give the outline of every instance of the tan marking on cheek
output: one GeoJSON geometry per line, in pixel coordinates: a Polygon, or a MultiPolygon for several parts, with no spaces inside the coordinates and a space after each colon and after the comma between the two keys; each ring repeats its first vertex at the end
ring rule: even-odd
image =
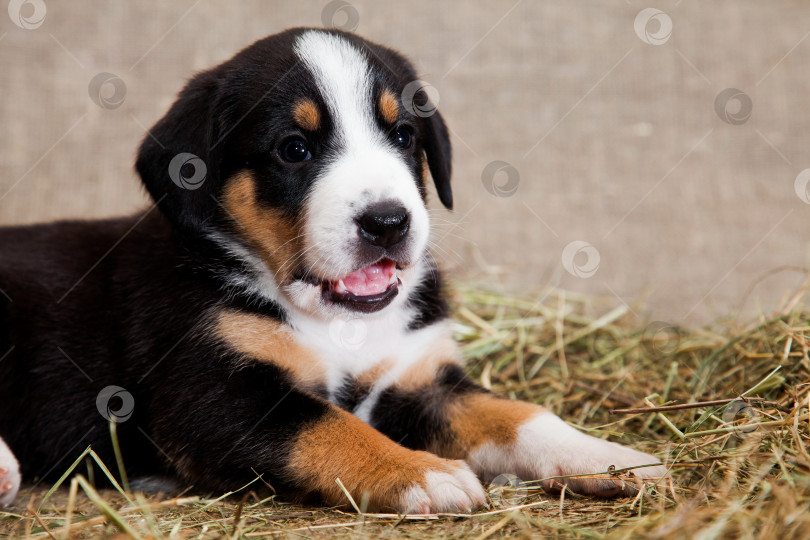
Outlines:
{"type": "Polygon", "coordinates": [[[367,492],[371,509],[392,509],[399,503],[404,490],[411,486],[424,484],[424,475],[428,470],[449,469],[447,462],[429,453],[409,450],[399,445],[353,415],[331,406],[326,415],[319,420],[303,429],[293,444],[287,469],[306,489],[320,494],[328,505],[347,505],[346,496],[334,480],[338,477],[358,504],[367,492]]]}
{"type": "Polygon", "coordinates": [[[460,398],[448,407],[447,416],[454,436],[450,442],[438,450],[443,457],[463,459],[472,451],[484,444],[507,445],[516,443],[519,427],[538,414],[547,411],[543,407],[526,402],[506,399],[483,393],[475,393],[460,398]]]}
{"type": "Polygon", "coordinates": [[[432,344],[430,353],[414,364],[401,374],[394,383],[395,387],[405,390],[415,390],[427,386],[435,381],[436,375],[443,366],[450,364],[461,364],[461,354],[457,344],[451,337],[447,336],[439,339],[432,344]]]}
{"type": "Polygon", "coordinates": [[[310,387],[324,384],[326,380],[326,368],[315,352],[297,343],[291,332],[284,324],[269,318],[237,311],[227,310],[219,313],[215,326],[215,334],[230,348],[252,359],[273,364],[288,372],[301,386],[310,387]]]}
{"type": "Polygon", "coordinates": [[[306,98],[299,101],[294,105],[293,112],[293,116],[297,124],[302,128],[309,131],[315,131],[319,129],[321,121],[321,115],[318,107],[313,100],[306,98]]]}
{"type": "Polygon", "coordinates": [[[259,254],[264,262],[273,273],[277,283],[285,283],[291,278],[302,249],[299,224],[291,221],[276,210],[261,207],[256,199],[255,192],[255,179],[250,173],[242,172],[227,180],[223,196],[223,205],[239,233],[259,254]]]}
{"type": "Polygon", "coordinates": [[[394,94],[389,89],[384,89],[381,94],[379,100],[379,106],[380,112],[385,122],[389,124],[394,124],[397,120],[399,116],[399,104],[394,94]]]}

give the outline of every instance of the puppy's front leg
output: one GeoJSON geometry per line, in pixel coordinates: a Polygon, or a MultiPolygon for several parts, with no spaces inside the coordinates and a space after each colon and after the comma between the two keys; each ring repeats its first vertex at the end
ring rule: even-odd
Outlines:
{"type": "Polygon", "coordinates": [[[320,494],[328,504],[346,504],[345,496],[334,480],[338,477],[359,504],[366,497],[371,508],[392,510],[404,513],[425,513],[447,511],[469,511],[485,504],[484,491],[479,481],[463,461],[444,459],[427,452],[410,450],[397,444],[353,415],[331,405],[322,418],[308,425],[296,439],[292,447],[287,467],[301,485],[320,494]]]}
{"type": "MultiPolygon", "coordinates": [[[[530,403],[499,398],[470,381],[455,363],[438,367],[434,380],[417,387],[402,387],[395,384],[382,393],[372,415],[372,424],[391,437],[413,448],[424,448],[444,457],[465,460],[483,480],[490,480],[503,473],[513,474],[525,481],[569,475],[590,474],[631,467],[640,467],[632,473],[643,480],[657,480],[667,474],[656,457],[581,433],[544,408],[530,403]]],[[[632,494],[637,491],[635,485],[612,479],[570,478],[543,482],[548,487],[560,487],[563,483],[576,492],[606,497],[632,494]]]]}
{"type": "Polygon", "coordinates": [[[211,385],[165,400],[173,409],[164,411],[161,422],[152,427],[153,439],[166,453],[179,473],[195,486],[224,490],[235,489],[254,478],[257,472],[280,492],[296,496],[317,496],[330,505],[346,505],[347,499],[335,480],[339,479],[358,504],[367,500],[367,509],[411,513],[470,510],[485,503],[483,487],[465,462],[445,459],[426,452],[410,450],[396,443],[353,415],[311,394],[289,385],[284,374],[272,366],[256,364],[217,378],[211,385]]]}

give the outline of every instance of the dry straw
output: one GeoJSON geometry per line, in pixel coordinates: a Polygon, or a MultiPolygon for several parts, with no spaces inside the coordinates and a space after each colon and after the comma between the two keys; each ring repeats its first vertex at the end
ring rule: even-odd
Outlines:
{"type": "MultiPolygon", "coordinates": [[[[612,309],[593,299],[549,290],[534,298],[508,297],[478,288],[463,288],[456,291],[456,330],[474,377],[495,392],[544,405],[592,435],[609,438],[662,457],[671,470],[674,485],[642,490],[635,499],[605,500],[543,493],[534,482],[491,490],[492,506],[472,515],[403,516],[363,513],[356,502],[340,510],[298,506],[256,495],[260,479],[236,493],[207,498],[132,494],[116,482],[117,490],[95,488],[87,471],[98,471],[111,478],[110,468],[96,462],[83,469],[85,459],[95,460],[90,450],[74,463],[75,476],[68,487],[49,492],[39,486],[22,491],[16,507],[0,514],[0,534],[36,538],[84,538],[119,535],[143,538],[341,537],[486,538],[549,536],[572,538],[748,538],[767,539],[810,538],[810,393],[810,314],[796,311],[800,296],[789,299],[782,310],[745,327],[729,322],[710,329],[688,330],[661,323],[643,324],[627,305],[612,309]]],[[[593,471],[602,474],[622,474],[618,471],[593,471]]]]}

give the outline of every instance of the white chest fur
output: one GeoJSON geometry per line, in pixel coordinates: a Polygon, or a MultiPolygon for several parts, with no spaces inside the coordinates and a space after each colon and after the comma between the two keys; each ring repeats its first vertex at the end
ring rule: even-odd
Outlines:
{"type": "Polygon", "coordinates": [[[382,365],[386,370],[376,378],[370,393],[354,412],[367,422],[367,413],[373,406],[379,392],[391,385],[400,376],[431,354],[437,344],[450,338],[451,330],[446,320],[417,330],[408,330],[408,323],[413,314],[408,309],[397,309],[390,313],[377,317],[336,318],[330,321],[317,320],[299,315],[290,322],[296,331],[296,337],[299,342],[316,352],[326,370],[327,389],[330,400],[334,400],[336,394],[348,378],[356,378],[382,365]]]}

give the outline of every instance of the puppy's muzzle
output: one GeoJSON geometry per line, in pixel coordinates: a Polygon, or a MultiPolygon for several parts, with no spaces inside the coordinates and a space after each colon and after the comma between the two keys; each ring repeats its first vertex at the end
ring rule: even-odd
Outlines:
{"type": "Polygon", "coordinates": [[[356,220],[358,225],[359,235],[364,241],[374,246],[389,250],[404,240],[408,235],[410,224],[410,216],[406,208],[396,201],[384,201],[367,206],[365,210],[356,220]]]}

